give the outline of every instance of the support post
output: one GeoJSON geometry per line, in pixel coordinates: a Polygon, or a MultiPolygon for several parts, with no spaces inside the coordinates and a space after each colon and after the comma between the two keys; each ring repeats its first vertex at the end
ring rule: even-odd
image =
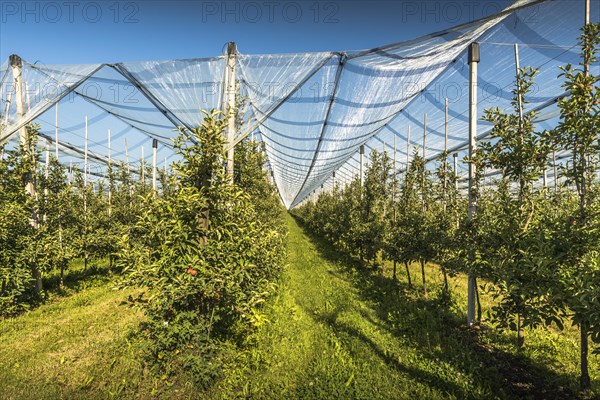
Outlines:
{"type": "Polygon", "coordinates": [[[108,158],[108,173],[109,177],[108,192],[108,216],[111,217],[112,215],[112,188],[113,178],[112,174],[111,153],[111,132],[108,128],[107,137],[107,144],[108,150],[107,154],[108,158]]]}
{"type": "Polygon", "coordinates": [[[58,136],[59,130],[59,119],[58,121],[59,116],[58,112],[58,103],[56,103],[55,108],[55,156],[58,161],[59,157],[59,140],[58,136]]]}
{"type": "Polygon", "coordinates": [[[553,167],[553,171],[554,177],[553,181],[554,187],[554,192],[556,193],[558,188],[558,184],[557,181],[558,177],[557,173],[556,154],[554,150],[552,153],[553,167]]]}
{"type": "Polygon", "coordinates": [[[422,214],[425,218],[426,205],[425,200],[425,171],[426,149],[426,143],[427,121],[427,115],[428,114],[424,113],[423,120],[423,147],[422,151],[423,165],[423,170],[421,176],[421,187],[422,191],[421,195],[422,209],[422,214]]]}
{"type": "Polygon", "coordinates": [[[407,137],[406,164],[406,172],[408,172],[408,170],[410,162],[410,153],[411,133],[411,128],[409,124],[408,128],[407,137]]]}
{"type": "Polygon", "coordinates": [[[455,178],[455,189],[458,190],[458,153],[454,153],[453,156],[453,167],[455,178]]]}
{"type": "MultiPolygon", "coordinates": [[[[12,70],[15,89],[15,96],[17,116],[18,123],[21,124],[25,118],[25,97],[23,92],[22,69],[22,61],[20,57],[12,54],[9,58],[9,63],[12,70]]],[[[31,157],[35,163],[33,152],[29,142],[27,128],[24,124],[19,130],[20,142],[23,148],[23,157],[31,157]]],[[[32,261],[32,274],[35,281],[35,292],[38,299],[41,299],[43,288],[42,274],[34,258],[32,261]]],[[[37,198],[35,182],[35,171],[36,169],[35,164],[31,171],[25,177],[25,189],[28,195],[33,198],[37,198]]],[[[34,229],[38,229],[38,216],[36,208],[32,206],[30,217],[30,224],[34,229]]]]}
{"type": "Polygon", "coordinates": [[[448,151],[448,146],[449,126],[449,107],[448,98],[446,98],[445,101],[445,134],[444,139],[445,137],[444,146],[444,152],[447,153],[448,151]]]}
{"type": "Polygon", "coordinates": [[[359,173],[360,183],[361,189],[364,185],[364,173],[363,175],[364,168],[364,145],[361,145],[360,148],[360,166],[359,173]]]}
{"type": "Polygon", "coordinates": [[[226,83],[227,105],[226,116],[227,114],[227,146],[229,146],[227,154],[227,173],[230,183],[233,183],[234,169],[234,147],[233,145],[235,137],[236,119],[236,76],[235,72],[237,48],[234,42],[228,43],[227,52],[226,83]]]}
{"type": "MultiPolygon", "coordinates": [[[[20,123],[25,117],[25,97],[23,92],[22,69],[22,61],[20,57],[16,55],[11,55],[9,59],[12,70],[15,90],[15,98],[17,115],[17,119],[20,123]]],[[[28,146],[28,137],[27,128],[24,124],[19,130],[20,143],[24,148],[27,154],[31,154],[31,150],[28,146]]],[[[35,188],[33,182],[33,175],[26,176],[26,182],[25,186],[27,193],[31,196],[35,196],[35,188]]],[[[36,225],[35,218],[35,212],[32,212],[32,225],[36,225]]]]}
{"type": "MultiPolygon", "coordinates": [[[[468,59],[470,67],[469,98],[469,158],[474,157],[476,150],[477,128],[477,90],[478,64],[480,60],[480,51],[478,42],[474,42],[469,46],[468,59]]],[[[476,171],[475,165],[469,161],[468,192],[468,219],[472,220],[475,215],[477,207],[477,198],[475,177],[476,171]]],[[[476,277],[471,272],[468,277],[468,298],[467,321],[469,325],[475,324],[476,277]]],[[[474,262],[474,258],[472,254],[470,262],[474,262]]]]}
{"type": "Polygon", "coordinates": [[[519,82],[520,70],[519,47],[517,43],[515,43],[514,46],[515,68],[515,74],[517,81],[518,101],[519,125],[522,128],[523,120],[523,107],[520,86],[519,82]]]}
{"type": "Polygon", "coordinates": [[[88,117],[86,114],[85,119],[85,127],[84,148],[84,187],[87,187],[88,177],[87,172],[88,174],[88,117]]]}
{"type": "Polygon", "coordinates": [[[447,203],[447,192],[448,172],[447,168],[448,164],[448,146],[449,124],[449,113],[448,98],[445,98],[445,107],[444,140],[444,175],[443,188],[444,206],[443,204],[444,211],[446,211],[447,203]]]}
{"type": "Polygon", "coordinates": [[[158,143],[157,139],[153,139],[152,145],[153,151],[153,160],[152,179],[152,183],[153,195],[156,196],[157,188],[157,149],[158,143]]]}
{"type": "Polygon", "coordinates": [[[591,24],[590,23],[590,0],[585,0],[585,19],[584,21],[585,25],[591,24]]]}
{"type": "MultiPolygon", "coordinates": [[[[45,174],[46,184],[44,188],[44,200],[47,205],[48,199],[48,181],[49,177],[50,155],[50,139],[46,139],[45,156],[45,174]]],[[[47,216],[45,212],[43,216],[43,220],[44,224],[47,220],[47,216]]]]}
{"type": "Polygon", "coordinates": [[[145,163],[144,146],[141,146],[141,164],[140,162],[141,170],[141,176],[140,176],[142,187],[146,186],[145,185],[145,163]]]}

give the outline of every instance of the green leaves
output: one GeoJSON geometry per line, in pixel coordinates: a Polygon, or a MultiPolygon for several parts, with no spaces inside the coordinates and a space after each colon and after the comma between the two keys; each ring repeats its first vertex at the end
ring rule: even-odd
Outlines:
{"type": "Polygon", "coordinates": [[[283,262],[284,237],[281,220],[281,208],[263,172],[264,161],[256,144],[244,144],[237,160],[240,169],[249,173],[236,179],[241,187],[227,183],[222,166],[224,120],[219,112],[207,113],[202,124],[190,133],[183,129],[174,144],[182,158],[175,166],[175,178],[168,191],[161,196],[140,197],[143,207],[129,234],[122,237],[119,263],[125,268],[127,284],[144,287],[151,301],[138,301],[148,318],[145,331],[151,343],[149,356],[156,368],[167,375],[181,368],[186,369],[198,384],[205,385],[218,374],[218,363],[207,369],[221,341],[238,337],[265,321],[260,314],[260,306],[274,290],[273,281],[277,278],[283,262]]]}

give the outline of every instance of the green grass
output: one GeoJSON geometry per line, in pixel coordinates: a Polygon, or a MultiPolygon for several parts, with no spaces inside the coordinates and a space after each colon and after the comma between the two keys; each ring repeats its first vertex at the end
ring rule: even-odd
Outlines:
{"type": "MultiPolygon", "coordinates": [[[[542,329],[526,332],[526,347],[521,351],[514,347],[514,335],[500,333],[490,328],[466,329],[464,322],[466,279],[461,276],[450,279],[454,296],[449,306],[438,299],[441,277],[435,265],[427,268],[430,296],[423,300],[418,287],[408,291],[401,267],[399,285],[393,282],[388,264],[385,273],[361,269],[317,238],[308,234],[288,216],[289,235],[288,244],[289,261],[280,283],[280,289],[265,309],[265,322],[248,340],[243,350],[230,347],[223,351],[224,367],[222,376],[209,391],[201,392],[186,382],[184,374],[169,382],[153,375],[144,365],[141,346],[131,335],[143,318],[139,313],[119,304],[130,292],[112,290],[110,281],[99,281],[97,286],[83,287],[19,317],[0,322],[0,399],[192,398],[321,399],[355,399],[575,398],[578,370],[577,331],[571,328],[564,332],[542,329]]],[[[600,366],[595,356],[590,356],[594,394],[599,395],[600,366]]],[[[420,282],[420,267],[412,265],[413,281],[420,282]]],[[[482,295],[483,308],[491,306],[490,298],[482,295]]]]}

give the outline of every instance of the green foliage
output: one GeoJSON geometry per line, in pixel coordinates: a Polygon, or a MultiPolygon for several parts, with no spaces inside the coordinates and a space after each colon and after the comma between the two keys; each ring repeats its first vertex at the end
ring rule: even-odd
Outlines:
{"type": "Polygon", "coordinates": [[[182,158],[174,167],[176,184],[173,191],[161,197],[146,196],[141,198],[144,208],[130,233],[121,238],[120,264],[127,277],[127,282],[144,288],[145,292],[136,299],[129,299],[143,309],[148,318],[142,330],[150,340],[149,355],[154,365],[167,375],[175,373],[181,368],[188,371],[198,385],[205,386],[218,374],[220,366],[215,357],[222,342],[228,339],[240,340],[251,329],[262,322],[260,306],[275,289],[275,281],[282,266],[284,234],[275,227],[275,222],[264,219],[268,216],[265,206],[262,215],[257,211],[249,192],[268,194],[266,186],[258,182],[266,177],[258,172],[260,157],[250,149],[244,154],[253,161],[243,167],[254,172],[253,179],[250,175],[242,179],[245,187],[229,184],[222,167],[223,132],[225,122],[219,113],[213,112],[206,115],[202,124],[190,133],[182,131],[174,145],[182,158]]]}

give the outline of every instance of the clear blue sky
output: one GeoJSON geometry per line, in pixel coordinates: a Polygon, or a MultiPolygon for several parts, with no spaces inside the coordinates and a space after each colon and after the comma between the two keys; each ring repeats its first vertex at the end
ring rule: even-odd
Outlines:
{"type": "Polygon", "coordinates": [[[0,0],[0,62],[4,62],[10,54],[16,53],[30,62],[55,63],[91,63],[205,57],[221,54],[226,41],[236,41],[240,53],[277,53],[365,49],[416,37],[495,13],[510,4],[509,0],[408,1],[404,0],[345,1],[307,0],[286,1],[280,0],[252,1],[179,1],[149,0],[141,1],[89,0],[25,1],[0,0]]]}

